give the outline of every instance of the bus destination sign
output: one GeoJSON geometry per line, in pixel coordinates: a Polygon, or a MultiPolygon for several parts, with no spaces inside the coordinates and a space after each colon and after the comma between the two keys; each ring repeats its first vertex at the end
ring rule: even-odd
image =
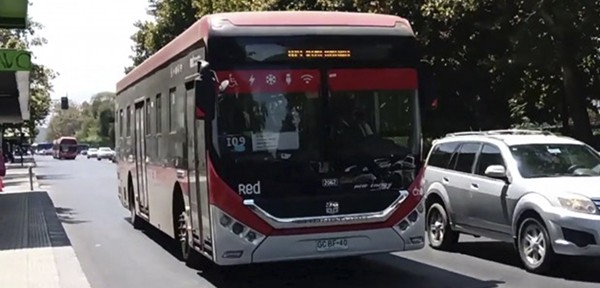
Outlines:
{"type": "Polygon", "coordinates": [[[324,49],[314,49],[310,50],[298,49],[293,49],[287,51],[288,58],[351,58],[351,50],[324,49]]]}

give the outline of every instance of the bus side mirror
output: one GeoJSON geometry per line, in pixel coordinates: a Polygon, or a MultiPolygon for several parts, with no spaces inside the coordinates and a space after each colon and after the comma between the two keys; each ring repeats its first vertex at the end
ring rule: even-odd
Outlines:
{"type": "Polygon", "coordinates": [[[209,63],[201,59],[198,64],[198,72],[201,78],[195,81],[196,92],[195,90],[196,98],[196,108],[207,118],[212,118],[213,113],[214,109],[214,105],[216,98],[216,89],[215,84],[216,80],[214,71],[210,69],[209,63]]]}

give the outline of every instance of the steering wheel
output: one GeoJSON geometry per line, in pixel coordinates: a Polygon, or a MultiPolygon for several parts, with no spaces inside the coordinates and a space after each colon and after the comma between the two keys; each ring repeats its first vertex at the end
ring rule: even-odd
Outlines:
{"type": "Polygon", "coordinates": [[[576,164],[572,165],[567,169],[568,174],[569,173],[573,173],[579,168],[584,168],[580,165],[576,164]]]}

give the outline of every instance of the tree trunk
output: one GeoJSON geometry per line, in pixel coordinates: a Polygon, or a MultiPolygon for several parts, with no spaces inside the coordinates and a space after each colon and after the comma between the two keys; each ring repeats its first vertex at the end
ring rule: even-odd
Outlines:
{"type": "Polygon", "coordinates": [[[569,112],[567,100],[563,91],[561,98],[562,105],[561,110],[561,124],[562,122],[561,133],[564,135],[571,135],[569,112]]]}
{"type": "Polygon", "coordinates": [[[558,43],[558,56],[560,63],[566,101],[568,104],[568,110],[574,124],[572,128],[573,136],[579,140],[589,144],[593,146],[593,136],[585,98],[583,94],[585,90],[583,86],[582,75],[578,69],[576,59],[574,58],[577,54],[577,43],[579,42],[575,33],[565,32],[558,43]]]}

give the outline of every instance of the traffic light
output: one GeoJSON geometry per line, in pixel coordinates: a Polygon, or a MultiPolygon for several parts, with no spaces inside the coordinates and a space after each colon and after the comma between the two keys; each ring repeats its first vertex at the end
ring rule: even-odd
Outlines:
{"type": "Polygon", "coordinates": [[[68,97],[61,97],[61,110],[68,110],[69,108],[69,104],[68,97]]]}

